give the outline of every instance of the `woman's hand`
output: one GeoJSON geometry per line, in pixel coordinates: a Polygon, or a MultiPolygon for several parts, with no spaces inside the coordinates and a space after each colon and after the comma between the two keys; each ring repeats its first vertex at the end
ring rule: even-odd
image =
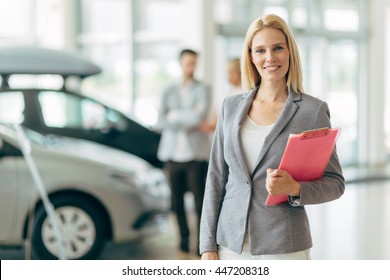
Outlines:
{"type": "Polygon", "coordinates": [[[214,251],[209,251],[211,252],[204,252],[201,257],[201,260],[219,260],[219,258],[218,253],[214,251]]]}
{"type": "Polygon", "coordinates": [[[269,194],[274,195],[283,195],[296,196],[300,196],[301,190],[301,186],[298,182],[294,180],[290,174],[286,171],[275,169],[268,168],[267,170],[266,187],[269,194]]]}

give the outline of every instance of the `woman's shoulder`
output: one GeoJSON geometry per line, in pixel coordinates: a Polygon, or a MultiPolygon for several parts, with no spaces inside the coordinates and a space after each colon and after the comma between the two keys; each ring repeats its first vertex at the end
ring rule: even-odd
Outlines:
{"type": "Polygon", "coordinates": [[[327,106],[327,103],[323,100],[318,97],[313,96],[305,93],[301,93],[301,98],[300,102],[303,106],[315,109],[316,108],[327,106]]]}
{"type": "Polygon", "coordinates": [[[325,102],[326,101],[324,101],[318,97],[316,97],[312,95],[305,93],[301,93],[301,99],[303,102],[315,104],[321,104],[325,102]]]}
{"type": "Polygon", "coordinates": [[[224,102],[230,105],[235,106],[243,100],[248,97],[249,97],[249,95],[253,93],[253,90],[249,90],[251,91],[244,91],[240,93],[232,94],[224,98],[224,102]]]}
{"type": "Polygon", "coordinates": [[[329,108],[327,102],[319,98],[308,94],[302,93],[301,96],[300,102],[298,102],[302,112],[305,112],[309,114],[316,114],[314,115],[323,114],[329,114],[329,108]]]}
{"type": "Polygon", "coordinates": [[[226,96],[224,99],[226,103],[234,103],[232,104],[239,102],[243,99],[243,94],[241,93],[239,94],[234,94],[226,96]]]}

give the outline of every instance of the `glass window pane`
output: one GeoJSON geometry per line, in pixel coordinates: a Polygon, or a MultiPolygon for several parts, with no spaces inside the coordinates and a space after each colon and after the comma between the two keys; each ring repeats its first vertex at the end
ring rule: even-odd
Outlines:
{"type": "Polygon", "coordinates": [[[51,127],[72,128],[95,129],[100,129],[104,127],[106,123],[106,111],[105,107],[91,100],[81,98],[61,92],[44,91],[39,93],[39,99],[45,124],[51,127]]]}
{"type": "Polygon", "coordinates": [[[82,17],[81,32],[79,39],[82,48],[81,53],[87,58],[100,66],[103,70],[101,74],[84,79],[81,88],[83,94],[93,97],[111,106],[124,112],[129,112],[131,107],[132,91],[131,79],[132,71],[132,60],[131,56],[132,44],[132,20],[131,13],[132,1],[124,0],[82,0],[82,17]]]}
{"type": "Polygon", "coordinates": [[[28,0],[15,0],[11,1],[0,1],[0,37],[9,38],[23,38],[23,40],[30,38],[33,33],[32,16],[31,10],[33,10],[32,1],[28,0]]]}
{"type": "Polygon", "coordinates": [[[251,17],[252,13],[250,12],[253,5],[253,1],[243,0],[217,0],[215,5],[214,14],[215,14],[216,22],[220,24],[247,24],[251,21],[251,17]]]}
{"type": "Polygon", "coordinates": [[[386,11],[386,21],[385,30],[386,34],[385,43],[385,96],[384,117],[385,140],[385,144],[388,156],[390,156],[390,7],[388,7],[386,11]]]}
{"type": "Polygon", "coordinates": [[[105,127],[105,123],[106,123],[105,119],[106,115],[106,109],[101,105],[93,101],[87,99],[83,99],[82,101],[81,99],[81,112],[83,128],[92,129],[100,129],[105,127]]]}
{"type": "Polygon", "coordinates": [[[156,59],[169,60],[174,58],[177,62],[179,53],[179,48],[178,43],[174,42],[160,42],[159,44],[155,44],[154,42],[150,43],[137,43],[135,47],[134,46],[134,51],[137,57],[137,59],[156,59]]]}
{"type": "Polygon", "coordinates": [[[82,87],[82,93],[99,100],[106,104],[125,112],[129,112],[131,103],[130,100],[131,84],[130,86],[131,70],[131,63],[129,49],[126,44],[120,44],[116,45],[92,45],[84,47],[83,51],[89,59],[100,66],[103,70],[101,74],[89,77],[83,80],[82,87]]]}
{"type": "Polygon", "coordinates": [[[331,42],[329,48],[327,86],[328,84],[327,101],[331,109],[332,125],[341,127],[342,131],[338,144],[339,148],[338,152],[342,162],[347,163],[351,163],[356,160],[357,148],[357,132],[358,104],[357,100],[358,68],[358,49],[357,42],[350,40],[340,40],[331,42]]]}
{"type": "Polygon", "coordinates": [[[73,98],[67,97],[65,93],[46,91],[39,94],[39,101],[41,106],[43,118],[46,125],[50,127],[74,127],[81,128],[80,105],[78,101],[73,98]],[[70,114],[67,113],[70,112],[70,114]]]}
{"type": "Polygon", "coordinates": [[[40,45],[56,49],[63,49],[68,43],[65,38],[66,26],[71,19],[66,19],[71,15],[65,12],[67,1],[59,0],[50,1],[46,0],[32,0],[34,8],[32,15],[35,22],[34,27],[36,34],[36,42],[39,42],[39,46],[40,45]]]}
{"type": "Polygon", "coordinates": [[[164,42],[157,45],[152,43],[137,44],[136,49],[135,47],[137,59],[134,64],[134,81],[136,101],[135,100],[134,109],[135,116],[143,125],[152,126],[156,124],[158,115],[158,107],[162,90],[171,82],[180,75],[180,68],[178,64],[178,52],[179,54],[178,44],[164,42]]]}
{"type": "Polygon", "coordinates": [[[308,10],[309,24],[306,28],[308,29],[317,30],[322,28],[322,11],[323,7],[321,5],[320,1],[309,1],[308,10]]]}
{"type": "Polygon", "coordinates": [[[15,74],[10,77],[8,82],[11,88],[30,88],[51,89],[59,89],[63,87],[64,83],[64,79],[59,75],[33,75],[15,74]]]}
{"type": "Polygon", "coordinates": [[[303,7],[295,6],[292,11],[291,19],[292,23],[292,26],[295,28],[302,28],[300,29],[306,28],[308,20],[307,10],[303,7]]]}
{"type": "Polygon", "coordinates": [[[182,30],[180,28],[182,20],[182,8],[180,0],[167,0],[163,1],[157,0],[137,0],[135,3],[136,12],[135,15],[135,30],[161,31],[163,32],[176,30],[176,32],[180,32],[182,30]]]}
{"type": "Polygon", "coordinates": [[[285,20],[287,22],[289,22],[289,15],[288,11],[285,7],[279,6],[266,6],[264,9],[264,14],[271,14],[269,13],[275,14],[279,16],[285,20]]]}
{"type": "Polygon", "coordinates": [[[331,122],[334,127],[341,127],[342,132],[338,141],[338,151],[340,159],[343,164],[352,164],[356,162],[357,158],[357,142],[358,106],[357,97],[358,91],[357,87],[358,83],[358,43],[353,40],[340,40],[330,41],[322,37],[298,37],[297,40],[302,61],[304,88],[306,93],[320,98],[328,103],[331,115],[331,122]]]}
{"type": "Polygon", "coordinates": [[[14,123],[19,124],[23,122],[24,118],[24,109],[25,107],[23,93],[18,91],[11,91],[9,92],[2,92],[0,95],[0,122],[7,123],[14,123]]]}
{"type": "Polygon", "coordinates": [[[349,9],[335,9],[329,8],[324,10],[324,25],[326,29],[334,31],[359,31],[359,15],[357,10],[349,9]]]}
{"type": "Polygon", "coordinates": [[[127,34],[130,23],[129,12],[130,14],[130,1],[124,0],[82,0],[82,13],[83,11],[82,23],[83,33],[123,33],[127,34]]]}

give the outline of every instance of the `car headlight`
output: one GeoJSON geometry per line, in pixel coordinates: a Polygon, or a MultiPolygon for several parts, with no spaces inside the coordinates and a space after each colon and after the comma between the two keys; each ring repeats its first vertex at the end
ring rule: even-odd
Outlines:
{"type": "Polygon", "coordinates": [[[143,188],[146,183],[143,175],[141,172],[129,171],[115,170],[111,170],[107,173],[109,173],[109,177],[112,179],[131,186],[138,188],[143,188]]]}
{"type": "Polygon", "coordinates": [[[154,195],[170,195],[169,185],[167,183],[166,177],[162,171],[158,169],[151,169],[147,171],[128,171],[126,172],[118,170],[112,171],[109,173],[110,178],[117,180],[127,185],[133,186],[138,189],[152,193],[154,195]]]}

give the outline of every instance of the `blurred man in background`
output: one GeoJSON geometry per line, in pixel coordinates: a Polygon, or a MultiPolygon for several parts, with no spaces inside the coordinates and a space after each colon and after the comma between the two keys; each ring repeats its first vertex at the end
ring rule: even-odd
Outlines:
{"type": "Polygon", "coordinates": [[[163,130],[158,151],[158,158],[165,163],[166,170],[170,181],[172,194],[172,206],[177,218],[180,235],[180,241],[179,248],[182,253],[190,253],[190,232],[185,211],[184,196],[187,190],[191,191],[194,196],[197,219],[197,238],[199,238],[199,222],[201,214],[207,169],[207,162],[209,158],[210,150],[210,139],[206,133],[200,130],[200,124],[206,120],[210,102],[209,94],[206,86],[194,77],[198,55],[197,52],[190,49],[185,49],[180,52],[179,61],[182,71],[181,78],[175,83],[165,89],[162,94],[159,115],[159,128],[163,130]]]}

